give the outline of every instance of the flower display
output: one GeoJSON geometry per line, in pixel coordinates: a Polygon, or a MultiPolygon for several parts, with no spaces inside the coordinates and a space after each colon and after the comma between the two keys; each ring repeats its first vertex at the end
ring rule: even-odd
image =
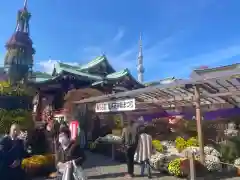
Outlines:
{"type": "Polygon", "coordinates": [[[175,147],[175,142],[171,141],[161,141],[161,143],[163,147],[164,150],[166,150],[172,147],[175,147]]]}
{"type": "Polygon", "coordinates": [[[235,159],[234,164],[234,166],[239,167],[240,167],[240,158],[236,158],[238,159],[235,159]]]}
{"type": "Polygon", "coordinates": [[[55,161],[55,156],[50,154],[51,155],[36,155],[29,158],[24,159],[22,162],[22,168],[27,172],[25,173],[32,174],[36,174],[40,172],[44,169],[51,169],[52,166],[53,168],[55,161]]]}
{"type": "Polygon", "coordinates": [[[187,143],[187,147],[195,146],[195,147],[199,146],[199,144],[197,138],[193,137],[192,137],[188,139],[186,143],[187,143]]]}
{"type": "Polygon", "coordinates": [[[183,158],[177,158],[173,160],[169,163],[168,168],[169,173],[172,175],[180,177],[184,175],[183,174],[181,170],[181,161],[186,159],[183,158]]]}
{"type": "Polygon", "coordinates": [[[154,140],[152,141],[153,147],[157,150],[155,151],[162,152],[163,152],[164,148],[163,150],[163,146],[159,140],[154,140]]]}
{"type": "Polygon", "coordinates": [[[107,135],[103,137],[98,138],[97,141],[99,141],[112,143],[116,142],[114,143],[120,143],[121,141],[121,137],[110,134],[107,135]]]}
{"type": "Polygon", "coordinates": [[[151,166],[155,168],[156,169],[160,170],[163,165],[165,161],[165,155],[161,153],[157,152],[157,153],[151,156],[150,161],[151,166]]]}
{"type": "Polygon", "coordinates": [[[177,137],[175,141],[177,150],[180,152],[186,148],[187,147],[187,143],[184,138],[180,137],[177,137]]]}
{"type": "Polygon", "coordinates": [[[221,153],[219,152],[214,148],[210,146],[205,146],[204,149],[204,154],[207,155],[215,156],[219,158],[221,157],[221,153]]]}
{"type": "Polygon", "coordinates": [[[218,157],[211,155],[206,155],[205,158],[205,166],[208,170],[209,171],[221,171],[222,169],[222,164],[220,163],[220,159],[218,157]]]}

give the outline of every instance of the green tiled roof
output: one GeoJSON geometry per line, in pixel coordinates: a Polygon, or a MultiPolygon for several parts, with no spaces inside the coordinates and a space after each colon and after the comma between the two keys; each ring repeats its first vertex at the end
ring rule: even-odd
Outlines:
{"type": "Polygon", "coordinates": [[[123,70],[109,74],[106,76],[106,79],[113,79],[120,78],[126,75],[129,75],[130,73],[128,69],[125,69],[123,70]]]}
{"type": "Polygon", "coordinates": [[[58,75],[62,70],[66,69],[70,69],[77,70],[81,67],[77,66],[74,66],[60,62],[57,62],[54,67],[55,70],[58,75]]]}
{"type": "Polygon", "coordinates": [[[63,68],[67,68],[78,69],[81,67],[78,65],[75,66],[63,63],[59,62],[58,61],[58,65],[63,68]]]}
{"type": "Polygon", "coordinates": [[[55,65],[54,70],[55,76],[51,76],[50,74],[39,72],[35,72],[36,82],[42,82],[56,79],[62,72],[65,72],[73,74],[79,76],[85,77],[94,80],[92,81],[96,81],[92,84],[98,84],[103,82],[106,80],[114,80],[125,76],[128,75],[132,77],[131,74],[128,69],[126,69],[116,72],[106,75],[105,77],[100,75],[94,75],[85,71],[86,69],[91,68],[95,66],[104,61],[108,62],[105,55],[103,55],[96,58],[90,62],[84,65],[77,65],[75,66],[67,64],[61,62],[57,62],[55,65]]]}
{"type": "Polygon", "coordinates": [[[97,80],[102,80],[102,77],[100,76],[90,74],[82,72],[73,66],[68,66],[68,67],[64,65],[63,67],[63,63],[57,63],[55,67],[57,71],[58,75],[59,74],[63,71],[68,72],[72,74],[78,75],[80,76],[87,77],[97,80]]]}
{"type": "Polygon", "coordinates": [[[52,76],[50,74],[38,71],[34,72],[33,71],[33,76],[40,78],[52,78],[52,76]]]}
{"type": "Polygon", "coordinates": [[[35,81],[40,83],[41,82],[45,82],[49,80],[53,80],[57,77],[46,78],[42,78],[36,77],[35,81]]]}
{"type": "Polygon", "coordinates": [[[100,56],[91,61],[85,65],[80,66],[80,70],[82,70],[90,68],[104,61],[105,59],[106,61],[106,57],[103,55],[101,56],[100,56]]]}
{"type": "MultiPolygon", "coordinates": [[[[106,82],[109,80],[115,80],[123,77],[128,75],[129,76],[133,78],[134,79],[131,74],[129,70],[127,69],[125,69],[123,70],[109,74],[103,79],[105,80],[97,81],[92,84],[93,86],[96,85],[106,82]]],[[[138,83],[140,84],[139,81],[138,83]]]]}

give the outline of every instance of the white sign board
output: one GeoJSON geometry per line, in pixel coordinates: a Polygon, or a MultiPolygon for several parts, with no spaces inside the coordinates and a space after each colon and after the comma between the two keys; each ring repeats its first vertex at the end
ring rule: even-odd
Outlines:
{"type": "Polygon", "coordinates": [[[130,111],[135,110],[136,105],[135,104],[135,99],[126,99],[124,100],[112,101],[100,103],[97,103],[95,107],[95,112],[113,112],[126,111],[130,111]]]}

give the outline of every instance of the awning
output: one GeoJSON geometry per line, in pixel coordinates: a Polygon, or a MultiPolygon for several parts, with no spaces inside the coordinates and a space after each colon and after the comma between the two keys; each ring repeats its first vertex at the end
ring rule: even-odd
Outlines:
{"type": "Polygon", "coordinates": [[[135,98],[138,103],[151,104],[158,104],[164,107],[186,106],[193,105],[194,101],[194,85],[198,85],[199,87],[201,99],[200,100],[201,105],[220,104],[229,104],[235,107],[240,107],[240,72],[236,70],[231,72],[232,73],[224,74],[224,72],[221,76],[215,77],[194,79],[188,80],[177,80],[169,84],[159,85],[152,86],[135,90],[112,94],[89,98],[74,102],[77,104],[102,102],[117,99],[131,98],[135,98]]]}

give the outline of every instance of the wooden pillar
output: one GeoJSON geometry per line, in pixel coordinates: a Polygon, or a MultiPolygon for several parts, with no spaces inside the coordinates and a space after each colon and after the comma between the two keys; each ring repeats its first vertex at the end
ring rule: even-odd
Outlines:
{"type": "Polygon", "coordinates": [[[196,180],[196,175],[195,162],[195,158],[193,153],[191,152],[187,152],[187,154],[186,155],[189,160],[189,166],[190,164],[189,169],[190,167],[189,172],[190,172],[189,175],[189,180],[196,180]]]}
{"type": "Polygon", "coordinates": [[[200,152],[200,159],[201,163],[204,163],[204,144],[203,139],[202,124],[202,120],[200,101],[200,95],[199,88],[196,84],[194,87],[195,99],[196,116],[196,120],[197,128],[198,137],[200,152]]]}

